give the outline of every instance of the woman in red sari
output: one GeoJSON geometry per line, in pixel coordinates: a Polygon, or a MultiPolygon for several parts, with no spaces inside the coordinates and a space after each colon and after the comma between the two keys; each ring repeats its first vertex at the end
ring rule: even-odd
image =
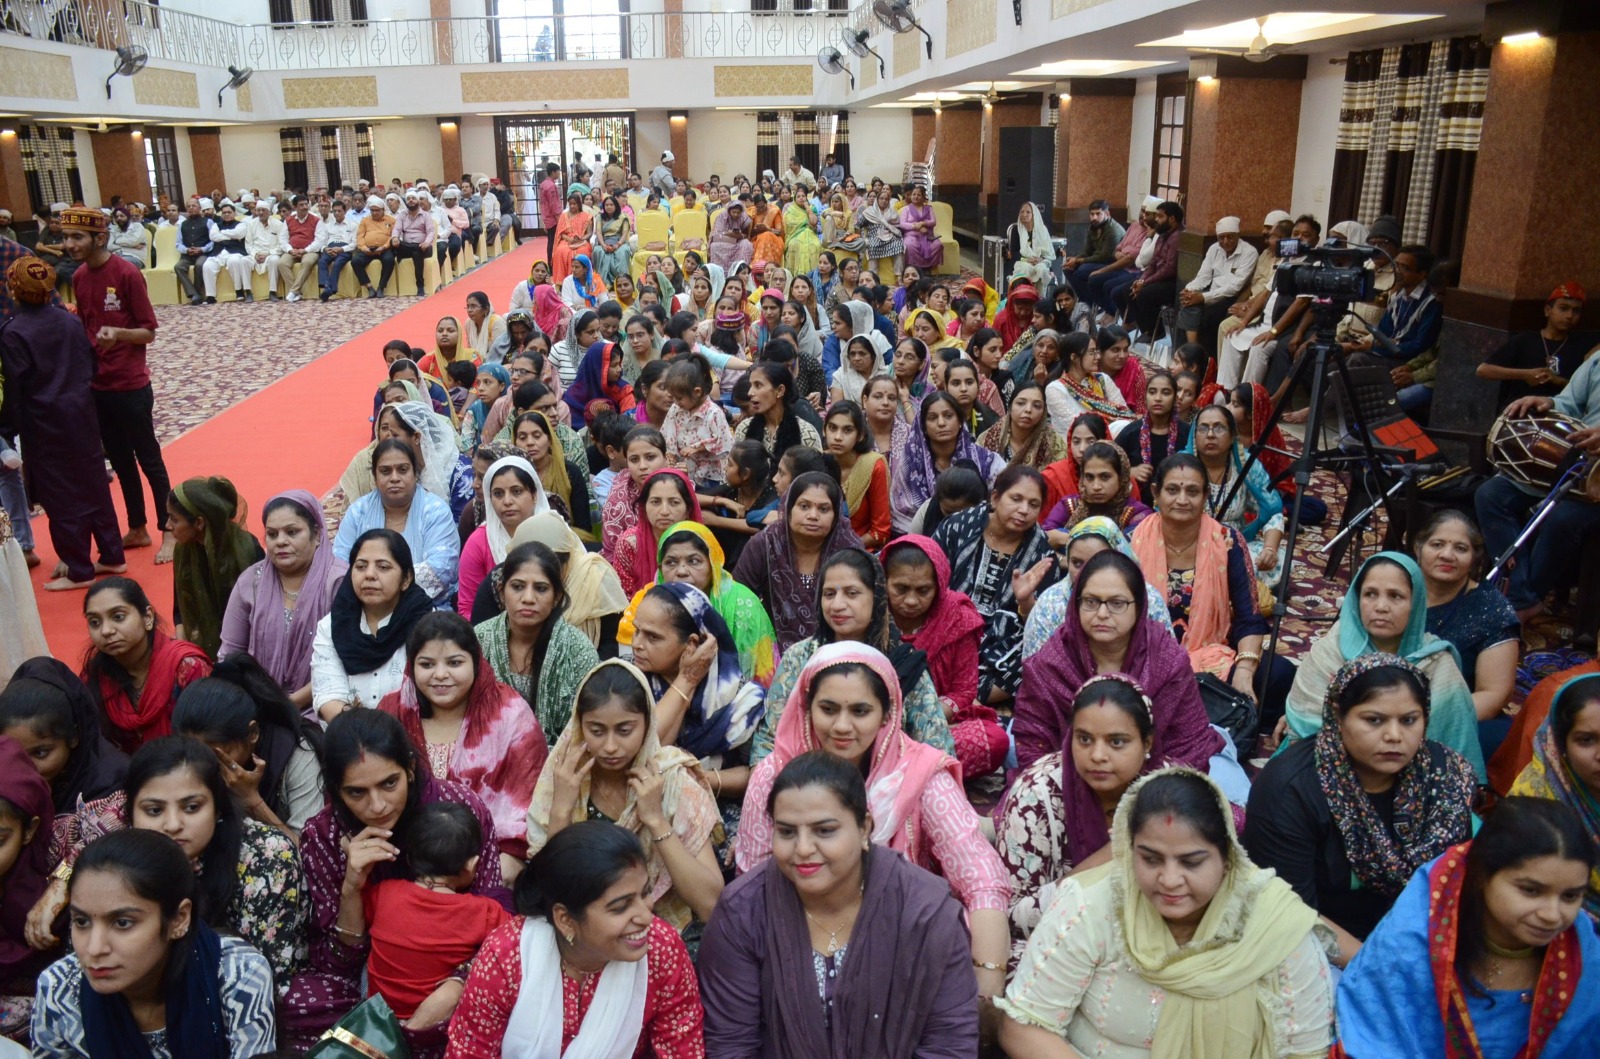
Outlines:
{"type": "Polygon", "coordinates": [[[605,821],[585,821],[562,828],[530,861],[515,890],[516,918],[491,934],[480,949],[450,1023],[447,1059],[498,1059],[502,1056],[652,1056],[656,1059],[704,1059],[703,1015],[695,972],[679,932],[651,913],[643,850],[634,834],[605,821]]]}
{"type": "Polygon", "coordinates": [[[119,749],[131,754],[147,741],[170,733],[173,708],[182,688],[212,673],[212,661],[199,646],[169,637],[140,584],[126,577],[108,577],[97,582],[86,594],[83,611],[92,643],[81,674],[109,724],[108,735],[119,749]]]}

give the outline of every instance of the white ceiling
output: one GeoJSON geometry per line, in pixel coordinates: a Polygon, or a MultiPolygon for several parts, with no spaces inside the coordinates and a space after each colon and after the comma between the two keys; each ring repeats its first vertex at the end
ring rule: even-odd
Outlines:
{"type": "MultiPolygon", "coordinates": [[[[1291,16],[1275,22],[1269,18],[1266,35],[1271,43],[1287,42],[1274,51],[1326,56],[1407,41],[1432,39],[1473,30],[1482,25],[1485,3],[1462,0],[1201,0],[1185,4],[1161,0],[1116,0],[1089,10],[1125,20],[1090,33],[1057,38],[999,59],[970,65],[876,93],[864,93],[857,106],[900,101],[913,94],[960,91],[976,96],[991,79],[1004,82],[1044,82],[1084,76],[1144,76],[1187,69],[1190,53],[1181,43],[1153,45],[1192,32],[1240,23],[1226,39],[1214,35],[1197,46],[1245,47],[1255,35],[1257,17],[1283,13],[1291,16]],[[1307,13],[1369,14],[1377,17],[1325,26],[1303,15],[1307,13]],[[1401,15],[1430,17],[1397,25],[1382,25],[1386,18],[1401,15]]],[[[1053,27],[1074,23],[1076,19],[1048,20],[1049,0],[1023,0],[1025,31],[1038,26],[1036,39],[1047,38],[1053,27]]],[[[1001,2],[1006,16],[1011,4],[1001,2]]]]}

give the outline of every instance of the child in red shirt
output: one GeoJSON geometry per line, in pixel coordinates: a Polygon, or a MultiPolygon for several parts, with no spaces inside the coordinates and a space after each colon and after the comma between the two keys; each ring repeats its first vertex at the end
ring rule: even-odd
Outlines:
{"type": "MultiPolygon", "coordinates": [[[[390,879],[370,885],[363,891],[364,915],[371,943],[368,965],[368,995],[381,994],[408,1029],[426,1029],[409,1023],[427,998],[452,977],[465,982],[464,964],[470,961],[487,935],[510,919],[508,912],[494,899],[462,892],[472,885],[483,841],[480,824],[471,810],[461,803],[441,801],[416,808],[407,854],[415,876],[410,880],[390,879]]],[[[453,1009],[452,1005],[427,1022],[442,1025],[453,1009]]]]}

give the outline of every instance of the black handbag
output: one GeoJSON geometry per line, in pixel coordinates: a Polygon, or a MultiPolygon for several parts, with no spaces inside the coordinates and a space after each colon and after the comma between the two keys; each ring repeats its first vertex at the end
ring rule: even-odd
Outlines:
{"type": "Polygon", "coordinates": [[[1259,708],[1256,702],[1233,686],[1209,673],[1200,673],[1197,678],[1202,699],[1210,722],[1226,731],[1232,740],[1241,764],[1249,759],[1255,748],[1259,735],[1259,708]]]}

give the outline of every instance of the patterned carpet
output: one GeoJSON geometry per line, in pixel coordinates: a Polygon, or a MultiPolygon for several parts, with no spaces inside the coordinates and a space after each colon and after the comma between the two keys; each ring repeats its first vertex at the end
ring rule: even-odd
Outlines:
{"type": "MultiPolygon", "coordinates": [[[[165,444],[245,398],[418,302],[413,296],[376,299],[286,302],[221,303],[210,306],[157,306],[157,341],[149,348],[158,436],[165,444]]],[[[373,361],[376,366],[382,341],[375,339],[373,361]]],[[[422,336],[400,335],[418,345],[422,336]]]]}

